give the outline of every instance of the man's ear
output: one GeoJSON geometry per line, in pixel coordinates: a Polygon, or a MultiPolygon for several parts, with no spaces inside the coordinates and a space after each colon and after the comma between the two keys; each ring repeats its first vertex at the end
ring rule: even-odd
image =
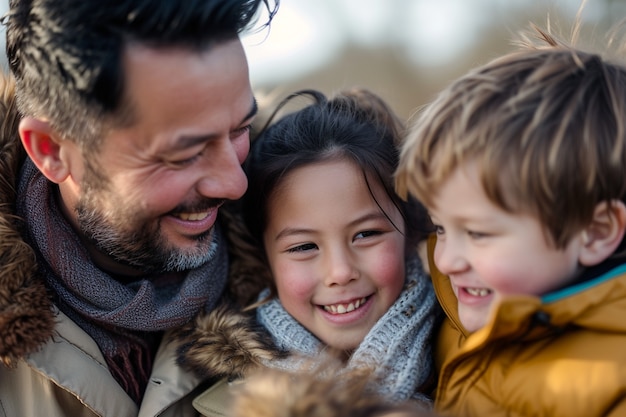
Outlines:
{"type": "Polygon", "coordinates": [[[579,262],[585,266],[592,266],[600,263],[612,255],[618,247],[622,240],[626,229],[626,206],[621,200],[612,200],[610,205],[606,202],[602,202],[597,205],[595,209],[592,221],[582,232],[583,246],[579,258],[579,262]]]}
{"type": "Polygon", "coordinates": [[[42,173],[51,181],[58,184],[64,181],[69,174],[67,164],[61,156],[61,141],[55,134],[49,123],[45,121],[31,117],[25,117],[20,121],[19,128],[19,134],[26,151],[33,162],[42,173]]]}

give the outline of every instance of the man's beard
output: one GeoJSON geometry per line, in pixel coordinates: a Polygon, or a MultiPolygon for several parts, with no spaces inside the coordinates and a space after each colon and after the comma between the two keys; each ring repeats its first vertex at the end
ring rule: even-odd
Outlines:
{"type": "Polygon", "coordinates": [[[165,237],[160,234],[158,219],[151,221],[141,218],[139,210],[134,210],[121,204],[111,204],[111,207],[118,207],[117,211],[113,213],[104,211],[100,202],[107,197],[114,199],[114,195],[109,192],[86,187],[85,193],[80,199],[76,208],[79,228],[84,235],[102,252],[121,264],[130,266],[140,270],[145,273],[158,273],[189,270],[199,267],[214,257],[217,248],[213,238],[213,227],[208,231],[194,237],[196,244],[192,249],[181,249],[170,245],[165,237]]]}

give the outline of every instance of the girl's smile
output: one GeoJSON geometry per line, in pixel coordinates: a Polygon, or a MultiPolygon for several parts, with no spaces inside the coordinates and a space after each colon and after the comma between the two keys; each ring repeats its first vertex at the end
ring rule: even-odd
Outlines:
{"type": "Polygon", "coordinates": [[[285,310],[312,333],[329,346],[344,350],[355,349],[374,325],[394,303],[402,290],[405,278],[405,246],[404,229],[398,230],[394,225],[404,225],[402,216],[376,181],[369,178],[369,189],[362,170],[344,158],[306,165],[291,171],[277,187],[271,196],[268,205],[269,220],[264,235],[265,248],[280,300],[285,310]],[[394,223],[384,215],[376,200],[394,223]]]}

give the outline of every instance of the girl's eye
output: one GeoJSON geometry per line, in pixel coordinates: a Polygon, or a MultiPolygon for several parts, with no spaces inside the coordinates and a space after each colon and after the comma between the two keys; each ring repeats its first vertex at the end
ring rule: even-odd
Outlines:
{"type": "Polygon", "coordinates": [[[313,243],[305,243],[307,244],[303,244],[292,247],[288,249],[287,250],[288,253],[295,253],[309,251],[316,249],[317,249],[317,245],[313,243]]]}
{"type": "Polygon", "coordinates": [[[382,232],[373,230],[367,230],[369,231],[364,231],[360,232],[355,235],[355,239],[361,239],[365,238],[382,234],[382,232]]]}

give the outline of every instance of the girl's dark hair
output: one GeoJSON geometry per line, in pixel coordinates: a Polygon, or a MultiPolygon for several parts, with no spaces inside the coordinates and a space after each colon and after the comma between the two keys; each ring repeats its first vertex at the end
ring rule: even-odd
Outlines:
{"type": "Polygon", "coordinates": [[[417,242],[425,237],[428,231],[428,221],[424,208],[414,200],[403,200],[395,193],[393,176],[399,160],[399,145],[405,126],[385,102],[377,95],[365,89],[354,89],[341,93],[329,100],[320,92],[313,90],[302,90],[290,95],[280,103],[261,132],[252,143],[250,154],[244,164],[250,185],[241,202],[244,223],[258,247],[263,248],[262,236],[268,220],[268,201],[277,186],[285,176],[297,168],[317,162],[335,159],[345,159],[353,161],[362,169],[364,178],[371,192],[370,182],[374,180],[379,182],[404,219],[408,249],[413,249],[417,242]],[[311,97],[313,104],[291,113],[272,124],[272,120],[283,107],[297,97],[311,97]]]}

